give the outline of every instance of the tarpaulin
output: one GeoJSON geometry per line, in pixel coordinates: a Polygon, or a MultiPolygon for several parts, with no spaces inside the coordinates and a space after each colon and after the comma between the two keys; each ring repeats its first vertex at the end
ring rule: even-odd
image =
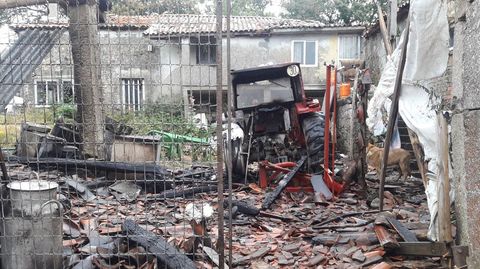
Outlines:
{"type": "MultiPolygon", "coordinates": [[[[447,4],[445,0],[417,0],[411,1],[409,14],[410,26],[410,34],[407,49],[405,69],[402,81],[401,93],[399,101],[399,112],[408,127],[416,133],[425,153],[425,159],[428,163],[428,167],[426,193],[431,219],[428,236],[433,240],[438,240],[438,232],[436,228],[436,218],[438,210],[438,181],[437,176],[439,151],[437,146],[439,142],[438,133],[437,113],[436,109],[440,103],[440,99],[434,93],[444,91],[434,87],[444,87],[440,85],[422,83],[440,77],[445,73],[447,67],[449,48],[449,36],[447,14],[447,4]]],[[[405,32],[404,32],[394,52],[388,60],[372,99],[369,103],[367,125],[374,135],[385,134],[388,116],[389,108],[391,103],[389,99],[393,93],[396,73],[404,41],[405,32]]],[[[451,191],[451,201],[454,199],[451,191]]]]}

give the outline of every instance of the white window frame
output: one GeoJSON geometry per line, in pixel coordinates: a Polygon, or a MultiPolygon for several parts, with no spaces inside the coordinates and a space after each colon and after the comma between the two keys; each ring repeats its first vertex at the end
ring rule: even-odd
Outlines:
{"type": "Polygon", "coordinates": [[[143,78],[121,78],[121,90],[122,110],[125,111],[139,111],[143,110],[143,107],[145,103],[145,79],[143,78]],[[139,91],[136,93],[138,100],[142,100],[141,101],[138,105],[134,104],[130,103],[127,103],[127,99],[131,101],[132,98],[130,94],[130,86],[132,81],[136,80],[141,81],[141,88],[142,92],[141,97],[139,91]],[[138,110],[134,107],[138,106],[138,110]],[[127,89],[127,93],[125,92],[127,89]],[[127,94],[127,98],[125,98],[126,96],[127,94]]]}
{"type": "Polygon", "coordinates": [[[38,82],[45,82],[47,87],[49,82],[56,82],[57,84],[57,91],[56,89],[57,100],[61,100],[62,101],[57,104],[63,104],[63,94],[59,93],[63,82],[71,82],[72,86],[72,94],[74,97],[75,91],[73,78],[72,80],[64,79],[59,79],[45,78],[43,79],[38,79],[34,80],[34,101],[35,107],[51,107],[51,104],[48,104],[48,94],[46,94],[46,104],[39,104],[38,101],[38,82]]]}
{"type": "Polygon", "coordinates": [[[337,56],[338,60],[357,60],[361,59],[362,50],[361,41],[362,39],[360,35],[354,34],[339,34],[337,38],[338,38],[337,41],[338,46],[337,53],[338,51],[337,56]],[[340,50],[341,42],[341,37],[345,37],[346,36],[353,36],[357,37],[357,45],[359,50],[358,53],[358,58],[341,58],[340,56],[341,48],[340,50]]]}
{"type": "Polygon", "coordinates": [[[318,40],[292,40],[291,43],[291,60],[293,63],[294,59],[294,46],[295,42],[303,42],[303,49],[304,53],[303,58],[303,63],[299,63],[301,64],[301,67],[318,67],[318,40]],[[306,43],[308,42],[315,42],[315,63],[313,64],[303,64],[306,63],[306,43]]]}

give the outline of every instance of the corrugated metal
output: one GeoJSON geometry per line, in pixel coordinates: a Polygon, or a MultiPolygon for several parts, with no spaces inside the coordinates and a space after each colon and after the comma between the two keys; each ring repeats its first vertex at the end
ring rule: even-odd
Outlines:
{"type": "Polygon", "coordinates": [[[16,41],[14,45],[10,47],[4,58],[0,62],[0,109],[3,110],[8,103],[13,97],[23,86],[32,73],[41,63],[45,57],[56,43],[57,43],[62,33],[65,29],[60,28],[54,29],[40,29],[27,29],[21,32],[19,37],[16,41]]]}

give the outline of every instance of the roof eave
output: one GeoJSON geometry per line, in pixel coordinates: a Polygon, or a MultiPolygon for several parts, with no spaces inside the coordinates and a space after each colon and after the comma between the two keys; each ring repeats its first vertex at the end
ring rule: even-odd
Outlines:
{"type": "MultiPolygon", "coordinates": [[[[345,27],[341,27],[324,27],[306,28],[308,27],[293,28],[275,29],[268,31],[232,31],[231,33],[234,37],[241,36],[251,36],[257,37],[268,36],[276,34],[280,35],[295,34],[304,34],[309,33],[313,34],[322,33],[330,33],[353,34],[362,34],[365,30],[365,26],[351,26],[345,27]]],[[[201,35],[213,35],[217,32],[190,32],[188,33],[180,33],[156,34],[152,34],[144,33],[144,35],[149,37],[153,39],[158,39],[170,37],[181,37],[201,35]]],[[[223,32],[223,36],[226,36],[226,32],[223,32]]]]}
{"type": "Polygon", "coordinates": [[[275,29],[270,32],[273,34],[300,34],[311,33],[315,34],[316,33],[322,34],[323,33],[330,33],[353,34],[360,34],[364,32],[366,27],[362,26],[345,26],[347,27],[341,26],[343,27],[325,27],[303,28],[297,28],[279,29],[275,29]]]}

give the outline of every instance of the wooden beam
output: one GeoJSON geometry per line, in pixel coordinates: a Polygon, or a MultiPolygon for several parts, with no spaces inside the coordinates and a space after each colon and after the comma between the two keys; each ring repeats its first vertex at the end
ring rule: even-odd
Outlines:
{"type": "Polygon", "coordinates": [[[380,178],[379,193],[380,197],[379,196],[380,201],[379,208],[381,212],[383,210],[384,190],[385,178],[390,145],[396,118],[398,113],[398,103],[401,91],[401,87],[403,75],[406,59],[407,46],[409,39],[409,29],[410,23],[409,18],[407,18],[406,33],[404,42],[397,71],[396,78],[394,86],[394,90],[392,104],[391,106],[388,124],[384,146],[382,165],[381,173],[380,178]]]}
{"type": "Polygon", "coordinates": [[[450,198],[449,161],[449,153],[448,130],[448,125],[444,116],[440,112],[437,116],[439,129],[439,141],[438,145],[439,151],[438,180],[438,217],[437,221],[438,229],[438,238],[440,242],[451,242],[453,239],[452,232],[452,228],[450,216],[451,207],[450,198]]]}
{"type": "MultiPolygon", "coordinates": [[[[306,160],[306,156],[303,156],[297,163],[296,165],[289,173],[285,174],[278,184],[276,188],[271,192],[267,194],[266,195],[262,205],[262,209],[269,209],[270,207],[285,188],[288,184],[298,172],[300,169],[304,164],[306,160]]],[[[324,158],[327,159],[329,158],[324,158]]]]}
{"type": "Polygon", "coordinates": [[[399,247],[392,250],[392,254],[395,255],[415,256],[430,257],[442,257],[449,256],[450,252],[447,246],[444,242],[399,242],[399,247]]]}
{"type": "Polygon", "coordinates": [[[428,179],[426,175],[427,171],[427,164],[425,161],[425,156],[422,145],[421,144],[418,137],[414,131],[407,127],[408,132],[410,140],[419,171],[425,188],[427,187],[428,179]]]}
{"type": "Polygon", "coordinates": [[[383,12],[379,2],[377,1],[376,0],[377,11],[379,19],[379,23],[380,29],[382,36],[387,56],[392,54],[393,52],[393,50],[388,36],[386,24],[384,18],[383,12]]]}
{"type": "Polygon", "coordinates": [[[156,257],[159,268],[189,268],[193,269],[196,268],[194,262],[178,249],[168,243],[166,240],[159,236],[142,228],[134,221],[130,219],[128,219],[123,223],[122,228],[125,233],[128,240],[132,241],[145,248],[148,253],[150,253],[156,257]]]}
{"type": "Polygon", "coordinates": [[[404,241],[409,242],[418,242],[418,240],[414,233],[409,230],[404,226],[397,220],[393,218],[389,217],[385,217],[388,221],[397,232],[404,241]]]}

